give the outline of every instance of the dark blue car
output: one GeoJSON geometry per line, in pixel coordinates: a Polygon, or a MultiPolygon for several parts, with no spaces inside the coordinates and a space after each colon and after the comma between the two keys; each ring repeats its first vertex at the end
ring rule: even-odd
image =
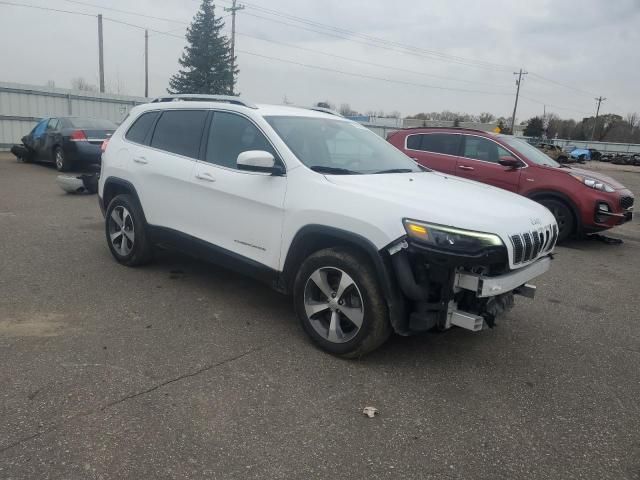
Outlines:
{"type": "Polygon", "coordinates": [[[56,117],[42,119],[22,141],[28,152],[22,157],[26,161],[37,161],[54,162],[58,171],[68,171],[74,166],[81,164],[99,164],[101,160],[101,146],[104,140],[109,138],[118,126],[114,122],[107,120],[83,117],[56,117]]]}

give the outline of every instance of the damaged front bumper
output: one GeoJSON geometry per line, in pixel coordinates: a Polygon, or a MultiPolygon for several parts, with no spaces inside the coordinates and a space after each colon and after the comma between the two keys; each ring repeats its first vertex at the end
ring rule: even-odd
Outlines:
{"type": "Polygon", "coordinates": [[[424,246],[403,239],[387,249],[404,309],[403,319],[394,323],[395,332],[406,335],[432,329],[444,330],[456,325],[476,332],[486,326],[493,327],[496,319],[514,305],[514,293],[531,298],[535,295],[535,286],[527,283],[550,269],[551,255],[540,258],[528,265],[509,272],[506,249],[492,249],[480,255],[470,256],[425,250],[424,246]]]}
{"type": "MultiPolygon", "coordinates": [[[[468,290],[474,292],[478,298],[490,297],[513,291],[527,284],[527,282],[541,275],[550,269],[551,261],[551,257],[543,257],[527,266],[505,274],[496,276],[488,276],[466,272],[460,272],[456,273],[453,287],[468,290]]],[[[530,292],[535,291],[535,287],[524,290],[528,293],[524,296],[533,297],[530,292]]]]}

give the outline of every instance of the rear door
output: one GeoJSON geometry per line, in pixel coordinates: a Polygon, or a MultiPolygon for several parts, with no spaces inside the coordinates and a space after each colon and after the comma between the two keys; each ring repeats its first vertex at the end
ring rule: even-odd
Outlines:
{"type": "Polygon", "coordinates": [[[463,152],[457,163],[456,176],[467,178],[515,192],[518,190],[521,169],[506,168],[498,163],[501,158],[511,157],[518,158],[513,154],[493,140],[481,136],[469,135],[463,135],[463,152]]]}
{"type": "Polygon", "coordinates": [[[405,153],[422,165],[444,173],[456,174],[457,157],[460,153],[461,143],[461,135],[448,133],[419,133],[407,135],[405,142],[405,153]]]}
{"type": "MultiPolygon", "coordinates": [[[[148,224],[165,227],[184,232],[186,228],[187,212],[193,207],[192,190],[190,179],[195,160],[199,156],[201,143],[205,122],[208,112],[204,110],[171,109],[162,111],[156,121],[147,146],[143,145],[134,145],[131,149],[131,169],[148,224]]],[[[135,122],[127,136],[136,125],[135,122]]]]}

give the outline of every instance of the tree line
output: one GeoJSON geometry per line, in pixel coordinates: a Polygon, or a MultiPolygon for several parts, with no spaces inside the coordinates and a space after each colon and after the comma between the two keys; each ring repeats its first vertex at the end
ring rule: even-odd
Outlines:
{"type": "Polygon", "coordinates": [[[528,120],[525,124],[524,135],[532,137],[560,138],[574,140],[587,140],[624,143],[640,143],[640,113],[629,113],[624,118],[619,115],[610,113],[598,116],[597,122],[595,116],[586,117],[579,121],[572,119],[561,119],[557,114],[551,114],[544,118],[537,116],[528,120]]]}

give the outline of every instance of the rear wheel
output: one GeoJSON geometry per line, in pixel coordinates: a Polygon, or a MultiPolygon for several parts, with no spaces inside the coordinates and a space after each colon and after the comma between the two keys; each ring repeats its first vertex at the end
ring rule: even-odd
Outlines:
{"type": "Polygon", "coordinates": [[[105,227],[107,243],[112,254],[119,263],[128,266],[137,266],[147,263],[152,259],[153,253],[152,246],[146,233],[144,217],[140,206],[134,197],[128,194],[122,194],[116,196],[109,204],[106,213],[105,227]]]}
{"type": "Polygon", "coordinates": [[[58,171],[65,172],[71,169],[71,163],[64,153],[63,149],[59,146],[55,147],[53,152],[55,164],[58,171]]]}
{"type": "Polygon", "coordinates": [[[558,242],[561,242],[565,240],[570,236],[575,233],[575,220],[573,214],[568,206],[563,202],[553,199],[543,199],[538,201],[549,210],[554,216],[558,225],[558,242]]]}
{"type": "Polygon", "coordinates": [[[305,260],[298,271],[294,286],[294,301],[297,314],[305,331],[317,345],[328,352],[350,358],[359,357],[375,349],[384,343],[391,334],[391,330],[386,303],[373,268],[365,256],[354,250],[343,248],[330,248],[315,253],[305,260]]]}

